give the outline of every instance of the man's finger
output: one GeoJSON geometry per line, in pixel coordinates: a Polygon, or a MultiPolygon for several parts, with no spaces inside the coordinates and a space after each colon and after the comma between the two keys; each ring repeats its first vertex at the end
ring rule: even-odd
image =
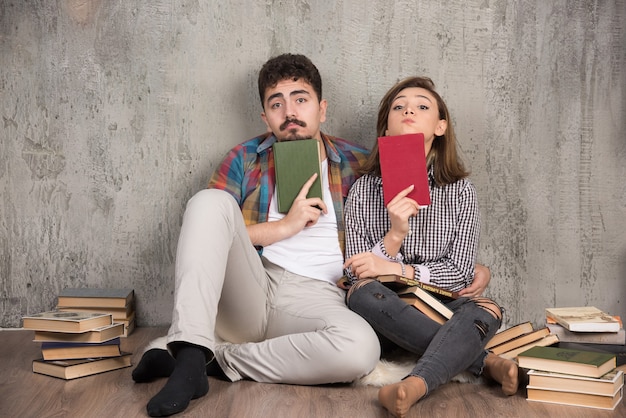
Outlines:
{"type": "Polygon", "coordinates": [[[314,173],[304,184],[300,190],[300,191],[296,197],[302,199],[306,199],[308,193],[310,188],[316,179],[317,177],[317,173],[314,173]]]}

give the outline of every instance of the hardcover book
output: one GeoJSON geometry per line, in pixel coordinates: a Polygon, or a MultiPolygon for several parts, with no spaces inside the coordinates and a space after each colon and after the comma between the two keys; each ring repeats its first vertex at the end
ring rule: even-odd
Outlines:
{"type": "Polygon", "coordinates": [[[508,341],[525,334],[529,333],[533,331],[533,327],[530,321],[524,322],[505,329],[495,334],[486,345],[485,348],[488,349],[508,341]]]}
{"type": "Polygon", "coordinates": [[[593,344],[601,344],[622,345],[626,345],[626,333],[624,328],[620,328],[618,332],[578,332],[570,331],[558,324],[547,322],[546,325],[552,333],[559,336],[559,341],[564,342],[584,343],[593,344]]]}
{"type": "Polygon", "coordinates": [[[50,341],[63,342],[70,342],[77,343],[81,342],[88,343],[95,343],[104,342],[124,335],[124,325],[120,323],[114,323],[114,324],[93,329],[85,332],[79,333],[50,332],[48,331],[35,331],[34,342],[46,342],[50,341]]]}
{"type": "Polygon", "coordinates": [[[623,386],[624,380],[623,372],[619,370],[614,370],[598,378],[593,378],[534,370],[530,370],[527,374],[528,378],[528,387],[547,390],[555,390],[567,392],[587,393],[592,394],[608,396],[612,396],[623,386]]]}
{"type": "Polygon", "coordinates": [[[412,294],[406,294],[404,295],[400,295],[400,298],[408,304],[414,307],[428,317],[434,321],[442,325],[448,320],[440,313],[418,297],[412,294]]]}
{"type": "Polygon", "coordinates": [[[74,312],[63,312],[54,310],[23,317],[23,328],[39,331],[47,331],[77,333],[88,331],[100,327],[113,324],[111,314],[74,312]]]}
{"type": "Polygon", "coordinates": [[[614,410],[622,399],[623,395],[623,387],[618,390],[613,396],[606,396],[582,393],[569,392],[539,389],[535,388],[527,387],[527,400],[532,401],[544,402],[558,404],[603,409],[610,410],[614,410]]]}
{"type": "Polygon", "coordinates": [[[43,342],[41,346],[42,355],[44,360],[65,360],[104,357],[112,357],[121,355],[120,344],[120,337],[101,343],[84,343],[62,342],[43,342]]]}
{"type": "Polygon", "coordinates": [[[400,297],[408,303],[413,304],[414,302],[414,298],[416,298],[423,302],[447,320],[451,318],[453,314],[453,311],[449,309],[446,305],[427,291],[418,286],[413,286],[397,292],[400,297]]]}
{"type": "Polygon", "coordinates": [[[573,307],[545,308],[546,316],[553,319],[568,330],[578,332],[618,332],[621,327],[617,319],[595,307],[591,306],[586,306],[582,307],[573,307]]]}
{"type": "Polygon", "coordinates": [[[549,334],[544,337],[540,339],[527,344],[517,348],[507,351],[498,355],[501,357],[513,360],[521,353],[533,347],[538,346],[545,347],[554,345],[559,343],[558,337],[553,334],[549,334]]]}
{"type": "Polygon", "coordinates": [[[457,292],[446,289],[427,283],[421,282],[421,281],[393,274],[386,275],[382,275],[377,277],[376,279],[391,289],[398,291],[406,289],[407,287],[418,286],[427,291],[449,299],[456,299],[461,296],[457,292]]]}
{"type": "Polygon", "coordinates": [[[304,184],[314,173],[319,174],[309,190],[306,198],[318,197],[323,199],[323,195],[321,181],[321,171],[319,147],[318,141],[314,139],[308,139],[306,140],[299,140],[275,142],[273,146],[275,169],[275,174],[278,211],[282,213],[287,213],[304,184]]]}
{"type": "Polygon", "coordinates": [[[556,347],[545,347],[535,346],[521,353],[517,357],[519,367],[524,368],[590,377],[599,377],[616,368],[616,358],[614,354],[577,350],[567,349],[556,347]]]}
{"type": "Polygon", "coordinates": [[[490,349],[494,354],[499,355],[509,351],[526,345],[541,339],[550,334],[549,328],[545,327],[525,334],[520,336],[501,344],[494,347],[490,349]]]}
{"type": "Polygon", "coordinates": [[[91,288],[65,288],[59,293],[57,305],[61,308],[126,308],[134,299],[134,289],[113,289],[91,288]]]}
{"type": "Polygon", "coordinates": [[[134,303],[129,303],[126,307],[122,308],[116,308],[94,307],[56,307],[60,311],[88,312],[93,312],[111,314],[114,320],[121,320],[126,319],[133,313],[134,309],[134,303]]]}
{"type": "Polygon", "coordinates": [[[559,342],[558,347],[562,348],[595,352],[600,352],[607,353],[615,355],[616,359],[616,363],[618,367],[622,366],[625,373],[626,373],[626,345],[604,344],[597,344],[566,342],[559,342]]]}
{"type": "Polygon", "coordinates": [[[379,156],[382,180],[384,202],[385,206],[401,191],[414,184],[414,190],[407,196],[413,199],[421,206],[430,206],[430,195],[424,144],[424,137],[422,133],[391,136],[378,137],[379,156]]]}
{"type": "Polygon", "coordinates": [[[77,360],[51,361],[46,361],[42,359],[33,360],[32,366],[33,372],[63,379],[69,380],[100,373],[131,366],[131,353],[124,353],[117,357],[81,359],[77,360]]]}

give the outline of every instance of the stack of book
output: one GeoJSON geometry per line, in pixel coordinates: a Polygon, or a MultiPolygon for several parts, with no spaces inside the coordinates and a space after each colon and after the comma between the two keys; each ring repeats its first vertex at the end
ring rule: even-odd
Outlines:
{"type": "Polygon", "coordinates": [[[550,332],[549,328],[545,327],[537,329],[534,328],[531,322],[526,321],[503,330],[495,334],[490,341],[486,344],[485,348],[497,355],[504,358],[515,360],[518,354],[535,346],[550,346],[559,342],[558,337],[550,332]]]}
{"type": "Polygon", "coordinates": [[[110,314],[116,323],[122,323],[124,326],[123,338],[131,334],[135,327],[135,301],[133,289],[112,289],[90,288],[65,288],[59,293],[58,298],[57,309],[61,311],[66,311],[110,314]]]}
{"type": "Polygon", "coordinates": [[[458,293],[429,284],[421,282],[417,280],[396,275],[381,275],[376,278],[386,286],[396,291],[399,297],[407,303],[413,306],[427,316],[438,323],[442,324],[452,317],[453,313],[441,300],[455,299],[459,297],[458,293]]]}
{"type": "Polygon", "coordinates": [[[111,315],[103,313],[75,312],[54,310],[23,317],[23,328],[35,331],[34,341],[41,343],[41,358],[33,360],[33,372],[61,378],[67,380],[130,366],[131,354],[122,351],[120,345],[120,337],[124,332],[124,325],[114,323],[111,315]]]}
{"type": "Polygon", "coordinates": [[[589,306],[585,307],[549,308],[546,309],[546,326],[550,329],[551,333],[558,335],[560,342],[592,344],[626,345],[626,334],[620,316],[612,316],[595,307],[589,306]]]}
{"type": "Polygon", "coordinates": [[[614,354],[608,353],[568,349],[557,347],[543,347],[537,346],[518,354],[517,360],[520,367],[528,370],[527,400],[532,401],[613,410],[623,398],[623,391],[624,379],[622,370],[616,369],[616,359],[614,354]]]}

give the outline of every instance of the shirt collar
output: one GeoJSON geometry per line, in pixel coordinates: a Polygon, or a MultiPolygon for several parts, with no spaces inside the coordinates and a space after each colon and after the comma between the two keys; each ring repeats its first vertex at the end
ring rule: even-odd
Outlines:
{"type": "MultiPolygon", "coordinates": [[[[321,132],[321,137],[324,144],[327,156],[328,159],[336,163],[340,163],[341,158],[335,147],[331,142],[328,136],[321,132]]],[[[259,155],[272,146],[277,140],[275,135],[268,133],[258,146],[256,151],[259,155]]]]}

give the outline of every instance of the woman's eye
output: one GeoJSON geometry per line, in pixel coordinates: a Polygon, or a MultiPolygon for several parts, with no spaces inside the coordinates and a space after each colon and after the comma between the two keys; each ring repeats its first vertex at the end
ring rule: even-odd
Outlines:
{"type": "Polygon", "coordinates": [[[424,105],[420,105],[419,108],[421,110],[428,110],[429,108],[428,106],[424,105]]]}
{"type": "Polygon", "coordinates": [[[393,107],[393,110],[402,110],[403,106],[401,105],[397,105],[393,107]]]}

